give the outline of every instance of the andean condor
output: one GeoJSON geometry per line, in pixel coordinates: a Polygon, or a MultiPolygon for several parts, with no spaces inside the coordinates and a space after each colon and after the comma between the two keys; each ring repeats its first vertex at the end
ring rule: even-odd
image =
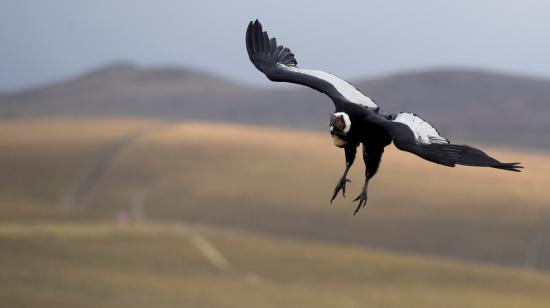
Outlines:
{"type": "Polygon", "coordinates": [[[519,163],[503,163],[491,157],[482,151],[467,145],[451,144],[449,140],[441,136],[433,126],[413,113],[403,112],[392,114],[384,114],[375,102],[346,81],[326,72],[298,68],[296,59],[290,49],[280,45],[263,30],[260,22],[258,20],[249,23],[246,33],[246,45],[249,58],[256,68],[267,76],[270,81],[296,83],[312,88],[329,96],[335,105],[335,111],[330,118],[330,133],[336,146],[344,149],[346,163],[344,172],[333,191],[331,203],[341,190],[344,197],[348,172],[354,161],[357,147],[362,144],[365,167],[365,181],[362,191],[354,201],[358,201],[354,215],[367,203],[367,190],[370,179],[376,174],[385,147],[393,142],[398,149],[409,152],[435,163],[451,167],[458,165],[488,167],[519,172],[522,167],[519,163]]]}

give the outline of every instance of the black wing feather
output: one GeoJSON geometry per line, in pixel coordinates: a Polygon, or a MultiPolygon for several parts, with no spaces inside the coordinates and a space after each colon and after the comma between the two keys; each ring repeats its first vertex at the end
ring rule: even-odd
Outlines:
{"type": "Polygon", "coordinates": [[[277,64],[281,64],[291,66],[296,66],[297,62],[289,48],[285,48],[284,46],[278,46],[275,38],[270,39],[267,33],[262,30],[262,26],[258,20],[255,21],[249,23],[246,33],[246,39],[247,51],[250,59],[256,68],[264,73],[269,79],[277,77],[272,74],[272,73],[278,70],[277,64]]]}
{"type": "Polygon", "coordinates": [[[490,167],[510,171],[520,172],[522,167],[519,162],[511,163],[503,163],[476,148],[467,145],[445,144],[423,144],[421,145],[417,145],[416,148],[411,151],[421,157],[433,162],[453,167],[456,165],[483,167],[490,167]]]}
{"type": "Polygon", "coordinates": [[[398,149],[412,153],[422,158],[435,163],[451,167],[458,165],[484,167],[490,167],[510,171],[520,172],[523,167],[518,162],[510,163],[503,163],[476,148],[467,145],[463,145],[440,143],[435,143],[427,144],[419,143],[411,129],[406,125],[402,123],[392,121],[393,116],[384,116],[366,109],[366,120],[372,123],[382,126],[391,136],[394,144],[398,149]]]}
{"type": "Polygon", "coordinates": [[[336,105],[344,103],[354,103],[365,104],[372,108],[377,108],[376,104],[369,98],[363,95],[354,87],[350,84],[333,75],[319,71],[305,70],[301,70],[297,68],[297,61],[294,55],[289,48],[277,44],[276,38],[270,38],[267,32],[263,31],[261,23],[257,20],[249,23],[246,33],[246,44],[247,50],[250,60],[256,68],[265,74],[270,81],[297,83],[312,88],[329,96],[336,105]],[[353,93],[347,99],[344,93],[340,92],[332,82],[336,82],[341,89],[340,90],[346,92],[352,90],[353,93]],[[318,75],[310,73],[315,71],[318,75]]]}

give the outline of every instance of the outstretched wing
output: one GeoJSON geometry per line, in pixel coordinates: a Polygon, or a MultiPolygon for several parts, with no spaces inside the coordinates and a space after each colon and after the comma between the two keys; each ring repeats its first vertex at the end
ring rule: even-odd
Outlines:
{"type": "Polygon", "coordinates": [[[521,168],[520,163],[503,163],[488,155],[482,151],[473,147],[466,145],[451,144],[449,140],[441,136],[433,126],[416,115],[411,113],[399,113],[390,116],[384,120],[379,116],[373,114],[368,117],[384,127],[390,134],[396,147],[401,150],[410,152],[419,156],[429,161],[447,166],[453,167],[457,165],[489,167],[512,171],[520,171],[521,168]]]}
{"type": "Polygon", "coordinates": [[[350,103],[362,105],[371,108],[378,108],[374,101],[362,93],[352,85],[334,75],[322,71],[301,69],[297,67],[297,62],[291,50],[281,45],[277,45],[276,38],[269,38],[267,32],[263,31],[261,23],[257,20],[254,22],[250,22],[246,32],[246,41],[247,51],[250,59],[256,68],[265,74],[270,80],[278,82],[287,82],[299,84],[310,87],[327,95],[337,104],[342,103],[350,103]]]}

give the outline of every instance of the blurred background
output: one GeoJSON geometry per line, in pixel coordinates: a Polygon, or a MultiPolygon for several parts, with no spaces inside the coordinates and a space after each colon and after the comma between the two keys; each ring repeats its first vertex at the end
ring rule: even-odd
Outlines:
{"type": "Polygon", "coordinates": [[[82,1],[57,0],[0,2],[0,263],[0,302],[9,307],[300,307],[550,307],[550,115],[550,22],[547,17],[550,3],[539,1],[285,1],[82,1]],[[329,199],[344,166],[344,153],[333,145],[327,127],[333,105],[327,97],[300,86],[271,83],[249,63],[243,40],[248,21],[259,18],[267,31],[296,54],[300,67],[327,71],[350,80],[388,112],[410,111],[421,115],[454,142],[476,145],[502,161],[522,161],[527,169],[520,174],[490,169],[438,166],[388,146],[380,171],[370,185],[368,205],[354,217],[352,200],[360,191],[364,165],[358,157],[345,198],[340,197],[330,206],[329,199]]]}

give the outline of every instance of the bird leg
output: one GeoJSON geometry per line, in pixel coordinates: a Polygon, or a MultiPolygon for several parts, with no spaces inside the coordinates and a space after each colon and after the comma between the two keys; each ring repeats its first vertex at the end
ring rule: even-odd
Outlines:
{"type": "Polygon", "coordinates": [[[351,167],[351,164],[347,162],[345,170],[342,176],[338,182],[335,188],[331,199],[331,204],[341,190],[342,190],[342,194],[344,198],[345,197],[345,193],[346,185],[347,182],[351,182],[347,177],[348,172],[351,167]]]}
{"type": "Polygon", "coordinates": [[[377,172],[381,159],[385,147],[376,144],[372,144],[368,147],[363,143],[363,157],[365,164],[365,182],[361,193],[353,200],[359,202],[353,214],[356,215],[360,209],[366,205],[368,198],[368,193],[367,195],[369,181],[377,172]]]}
{"type": "Polygon", "coordinates": [[[341,189],[342,191],[342,195],[345,197],[346,182],[351,182],[347,177],[348,172],[353,164],[356,154],[357,144],[354,144],[350,143],[349,145],[348,143],[344,149],[345,151],[346,166],[345,170],[342,176],[338,182],[335,188],[331,199],[331,204],[338,194],[341,189]]]}
{"type": "Polygon", "coordinates": [[[367,193],[369,180],[370,180],[370,177],[367,176],[365,180],[365,183],[363,187],[362,191],[357,198],[356,198],[352,201],[358,201],[358,204],[354,212],[354,216],[357,214],[360,209],[366,205],[368,197],[367,193]]]}

